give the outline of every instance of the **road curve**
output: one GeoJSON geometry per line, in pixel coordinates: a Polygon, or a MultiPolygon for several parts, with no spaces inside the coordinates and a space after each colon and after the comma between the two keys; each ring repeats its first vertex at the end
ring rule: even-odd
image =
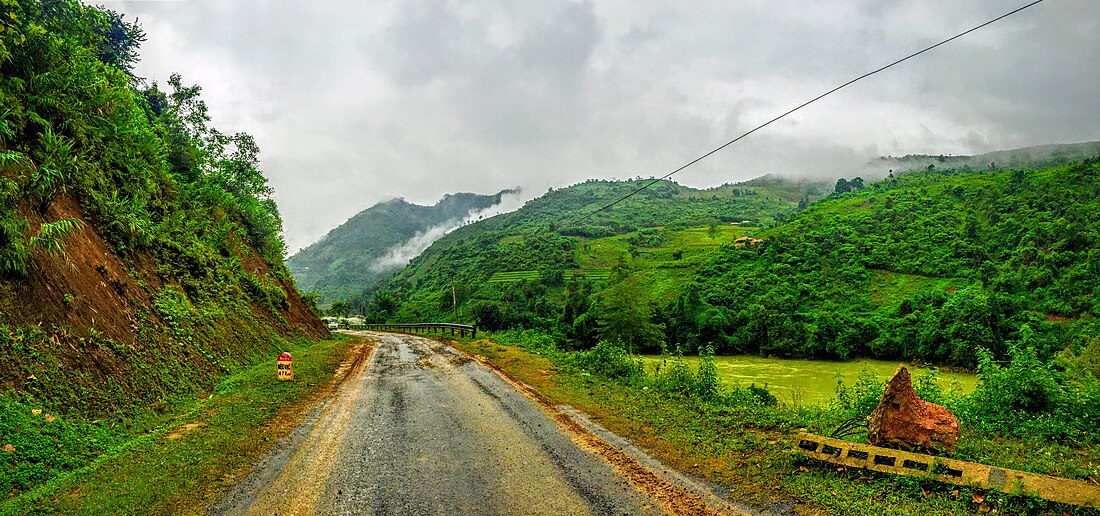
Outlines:
{"type": "Polygon", "coordinates": [[[377,344],[369,360],[361,361],[333,397],[309,414],[306,421],[210,510],[215,514],[662,514],[677,508],[669,503],[669,492],[652,499],[641,491],[637,478],[624,478],[619,467],[579,446],[577,436],[566,431],[558,421],[499,375],[443,343],[415,336],[368,332],[359,333],[377,344]]]}

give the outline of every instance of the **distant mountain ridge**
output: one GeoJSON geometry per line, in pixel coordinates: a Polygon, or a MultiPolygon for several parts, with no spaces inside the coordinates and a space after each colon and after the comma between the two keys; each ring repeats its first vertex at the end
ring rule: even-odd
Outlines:
{"type": "Polygon", "coordinates": [[[968,166],[977,169],[992,167],[1019,166],[1035,167],[1040,165],[1051,166],[1065,164],[1071,161],[1089,158],[1100,154],[1100,141],[1065,144],[1050,144],[995,151],[974,155],[942,155],[912,154],[900,157],[890,156],[883,156],[871,163],[878,167],[885,165],[896,171],[902,171],[926,168],[932,164],[935,168],[968,166]]]}
{"type": "Polygon", "coordinates": [[[433,241],[471,217],[500,204],[504,196],[518,193],[518,190],[504,190],[492,195],[469,193],[447,194],[432,206],[424,206],[410,203],[401,198],[381,202],[357,214],[319,240],[288,259],[287,264],[302,291],[313,291],[319,294],[324,302],[341,300],[384,282],[433,241]]]}

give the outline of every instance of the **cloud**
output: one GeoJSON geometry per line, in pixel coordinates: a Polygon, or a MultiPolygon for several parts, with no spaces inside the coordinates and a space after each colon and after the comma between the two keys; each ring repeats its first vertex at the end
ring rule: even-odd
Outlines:
{"type": "Polygon", "coordinates": [[[370,269],[375,272],[398,269],[403,267],[410,261],[430,246],[433,242],[462,225],[462,221],[458,219],[453,219],[418,233],[407,241],[391,248],[383,255],[370,265],[370,269]]]}
{"type": "MultiPolygon", "coordinates": [[[[290,250],[301,248],[362,209],[393,196],[424,204],[456,191],[492,192],[520,184],[529,195],[591,178],[662,175],[764,121],[847,80],[1016,7],[999,0],[960,3],[953,0],[872,0],[809,2],[794,0],[699,1],[688,4],[648,0],[510,2],[506,0],[400,0],[396,2],[221,0],[194,0],[179,2],[104,2],[106,6],[139,18],[148,33],[137,72],[162,83],[172,71],[202,86],[217,128],[254,133],[262,150],[261,159],[284,215],[290,250]]],[[[1100,77],[1100,3],[1090,0],[1045,2],[831,96],[674,176],[682,183],[704,187],[771,173],[830,175],[860,167],[879,154],[940,153],[965,154],[1035,144],[1099,139],[1100,104],[1094,100],[1100,77]]]]}
{"type": "Polygon", "coordinates": [[[503,194],[499,203],[481,210],[472,210],[463,217],[452,219],[418,233],[406,241],[389,249],[369,266],[373,272],[377,272],[398,269],[404,266],[411,260],[427,249],[430,245],[443,236],[464,225],[500,214],[509,212],[519,208],[523,203],[519,190],[503,194]]]}

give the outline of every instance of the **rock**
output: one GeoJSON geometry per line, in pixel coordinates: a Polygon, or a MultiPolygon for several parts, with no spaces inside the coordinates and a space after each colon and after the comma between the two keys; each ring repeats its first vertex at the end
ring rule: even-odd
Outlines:
{"type": "Polygon", "coordinates": [[[2,448],[3,451],[9,453],[13,453],[17,450],[16,449],[12,444],[8,443],[9,444],[5,444],[2,448]]]}
{"type": "Polygon", "coordinates": [[[911,450],[919,446],[947,451],[954,451],[960,435],[960,428],[957,418],[944,407],[920,399],[912,386],[910,374],[904,366],[899,365],[895,374],[886,387],[883,397],[868,419],[868,444],[911,450]]]}

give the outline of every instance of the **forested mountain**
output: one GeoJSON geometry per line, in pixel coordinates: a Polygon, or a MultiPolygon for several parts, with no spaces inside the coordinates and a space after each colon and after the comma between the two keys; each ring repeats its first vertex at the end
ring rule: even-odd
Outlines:
{"type": "Polygon", "coordinates": [[[665,278],[674,283],[689,278],[699,253],[751,228],[771,224],[796,209],[799,199],[804,203],[829,191],[832,185],[805,183],[800,196],[775,186],[727,185],[700,191],[668,181],[659,182],[608,210],[589,216],[596,209],[635,190],[650,180],[610,181],[594,180],[549,192],[515,211],[462,227],[436,242],[402,271],[374,299],[371,317],[410,320],[425,318],[455,318],[455,299],[460,307],[459,320],[471,316],[471,310],[497,310],[490,325],[546,325],[560,317],[564,286],[574,275],[603,283],[624,256],[642,256],[662,246],[666,237],[697,227],[679,254],[663,253],[665,278]],[[516,303],[512,299],[523,299],[523,307],[516,303]]]}
{"type": "Polygon", "coordinates": [[[915,359],[975,368],[983,348],[997,357],[1007,357],[1013,344],[1032,347],[1046,360],[1069,345],[1083,344],[1100,334],[1096,319],[1100,309],[1095,293],[1100,283],[1100,163],[1096,158],[1051,168],[983,171],[932,170],[894,176],[849,193],[836,194],[757,236],[765,240],[755,248],[725,247],[697,273],[692,287],[663,313],[670,341],[697,346],[713,344],[721,351],[833,358],[860,356],[915,359]]]}
{"type": "Polygon", "coordinates": [[[691,352],[710,345],[719,352],[841,359],[862,356],[911,359],[975,369],[985,349],[995,358],[1008,357],[1014,345],[1032,347],[1044,361],[1068,347],[1085,345],[1099,334],[1097,301],[1100,169],[1095,158],[1054,166],[971,169],[923,168],[866,184],[861,180],[841,180],[823,200],[810,204],[805,193],[778,195],[780,178],[767,178],[702,192],[666,182],[590,218],[579,216],[636,187],[635,183],[590,182],[546,194],[514,213],[467,226],[436,243],[393,279],[370,305],[371,318],[394,320],[451,319],[473,321],[486,328],[541,328],[580,348],[602,339],[619,339],[635,350],[656,351],[663,345],[691,352]]]}
{"type": "Polygon", "coordinates": [[[212,127],[198,88],[175,76],[164,86],[146,85],[130,74],[144,33],[116,13],[70,1],[2,0],[0,4],[0,347],[0,431],[9,440],[34,407],[60,416],[51,430],[23,427],[18,452],[0,455],[0,495],[16,486],[57,473],[52,468],[81,463],[71,457],[95,457],[107,443],[90,438],[76,445],[57,442],[58,429],[84,424],[89,436],[122,432],[99,424],[101,420],[120,421],[132,414],[166,410],[174,400],[209,390],[218,377],[277,351],[283,339],[328,336],[311,307],[303,303],[285,266],[280,216],[258,164],[258,147],[247,133],[223,134],[212,127]]]}
{"type": "Polygon", "coordinates": [[[360,212],[313,244],[289,258],[287,264],[302,291],[315,291],[324,302],[345,300],[354,295],[373,289],[389,278],[436,238],[457,226],[471,215],[500,204],[503,196],[517,192],[506,190],[493,195],[466,193],[448,194],[432,206],[422,206],[395,199],[380,203],[360,212]]]}

